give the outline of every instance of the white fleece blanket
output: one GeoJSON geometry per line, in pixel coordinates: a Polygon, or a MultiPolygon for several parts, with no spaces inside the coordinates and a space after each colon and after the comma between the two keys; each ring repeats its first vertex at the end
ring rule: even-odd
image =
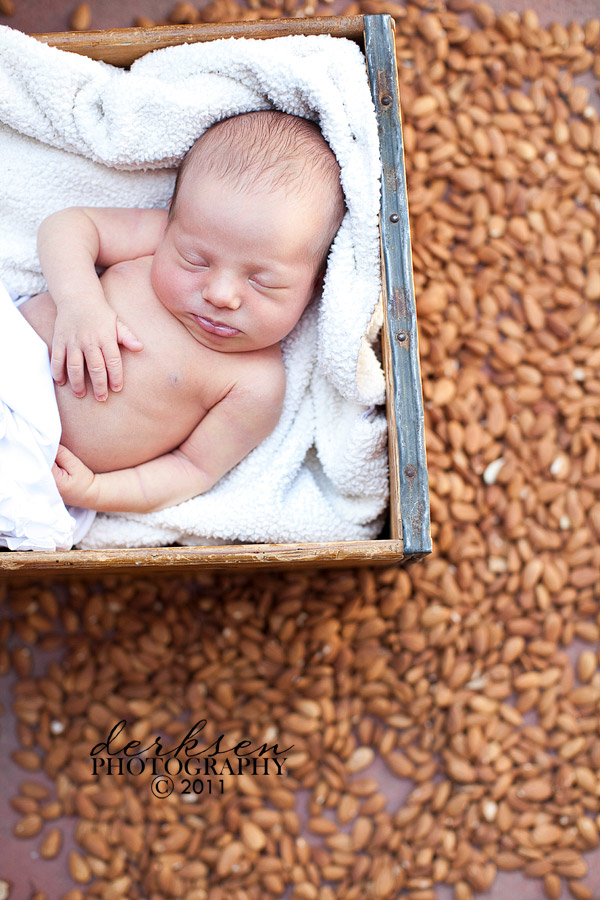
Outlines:
{"type": "Polygon", "coordinates": [[[36,230],[45,216],[67,205],[165,207],[172,191],[175,168],[191,144],[208,126],[226,116],[262,108],[276,108],[317,121],[340,162],[348,211],[331,252],[322,294],[283,345],[288,387],[282,418],[273,433],[209,492],[175,507],[150,514],[99,515],[80,547],[91,548],[232,542],[293,542],[368,539],[378,534],[387,500],[387,460],[383,373],[371,346],[377,329],[373,324],[380,294],[378,214],[380,169],[376,123],[362,53],[352,41],[324,36],[294,36],[269,40],[224,40],[173,47],[150,53],[125,70],[47,46],[4,25],[0,29],[0,164],[2,172],[0,214],[0,276],[12,293],[32,293],[46,288],[36,254],[36,230]]]}

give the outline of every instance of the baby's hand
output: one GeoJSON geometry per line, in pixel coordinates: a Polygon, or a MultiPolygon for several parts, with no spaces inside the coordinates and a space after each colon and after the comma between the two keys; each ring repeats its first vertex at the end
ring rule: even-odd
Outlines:
{"type": "Polygon", "coordinates": [[[86,394],[85,371],[87,367],[95,398],[104,402],[108,396],[108,390],[121,391],[123,384],[123,370],[119,344],[134,352],[142,351],[143,345],[125,324],[121,322],[112,309],[107,305],[91,309],[81,307],[75,315],[72,309],[67,313],[58,309],[52,345],[51,370],[55,382],[61,386],[68,380],[76,397],[83,398],[86,394]]]}
{"type": "Polygon", "coordinates": [[[52,469],[52,473],[61,496],[66,505],[76,506],[93,509],[95,496],[94,484],[95,476],[93,472],[63,445],[59,445],[55,462],[52,469]]]}

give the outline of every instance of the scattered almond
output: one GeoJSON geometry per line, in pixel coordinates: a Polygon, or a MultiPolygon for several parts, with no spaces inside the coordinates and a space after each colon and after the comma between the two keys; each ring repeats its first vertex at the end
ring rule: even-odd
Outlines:
{"type": "Polygon", "coordinates": [[[89,3],[80,3],[75,8],[71,14],[70,21],[70,27],[75,31],[85,31],[89,29],[91,24],[91,8],[89,3]]]}

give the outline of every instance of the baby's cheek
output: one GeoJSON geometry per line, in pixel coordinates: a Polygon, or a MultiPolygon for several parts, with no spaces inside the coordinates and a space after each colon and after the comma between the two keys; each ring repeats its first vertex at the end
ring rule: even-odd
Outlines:
{"type": "Polygon", "coordinates": [[[160,289],[160,282],[161,278],[160,273],[160,266],[159,262],[158,251],[153,258],[150,273],[151,284],[155,292],[158,293],[160,289]]]}
{"type": "Polygon", "coordinates": [[[159,260],[155,257],[151,271],[151,280],[152,286],[156,294],[163,304],[167,305],[169,300],[169,293],[170,295],[169,285],[173,286],[173,278],[169,276],[168,267],[161,265],[159,260]]]}

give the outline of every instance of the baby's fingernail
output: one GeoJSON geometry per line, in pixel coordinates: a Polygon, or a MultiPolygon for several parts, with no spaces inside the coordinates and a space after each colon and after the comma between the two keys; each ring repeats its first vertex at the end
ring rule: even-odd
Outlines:
{"type": "Polygon", "coordinates": [[[102,395],[97,397],[98,401],[103,402],[105,402],[107,399],[107,395],[102,395]]]}

